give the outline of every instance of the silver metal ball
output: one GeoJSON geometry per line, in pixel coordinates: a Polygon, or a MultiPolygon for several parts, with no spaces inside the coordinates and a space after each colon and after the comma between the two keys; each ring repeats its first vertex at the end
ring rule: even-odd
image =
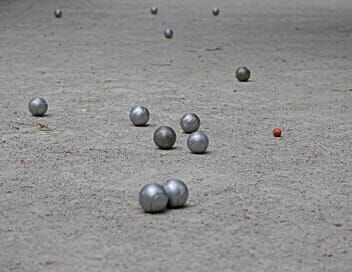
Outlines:
{"type": "Polygon", "coordinates": [[[161,126],[155,130],[153,137],[154,143],[161,149],[171,149],[175,143],[176,141],[176,135],[175,131],[171,128],[167,126],[161,126]]]}
{"type": "Polygon", "coordinates": [[[156,15],[158,12],[158,8],[156,6],[152,6],[150,10],[150,12],[154,15],[156,15]]]}
{"type": "Polygon", "coordinates": [[[168,206],[172,208],[177,208],[181,207],[185,205],[188,198],[189,193],[188,189],[186,185],[183,181],[175,179],[168,179],[163,186],[166,193],[168,197],[168,206]]]}
{"type": "Polygon", "coordinates": [[[147,108],[146,107],[137,105],[131,108],[129,115],[131,122],[136,126],[142,126],[146,125],[149,120],[150,114],[147,108]]]}
{"type": "Polygon", "coordinates": [[[60,9],[56,9],[54,12],[55,17],[57,18],[61,18],[62,14],[62,11],[60,9]]]}
{"type": "Polygon", "coordinates": [[[244,82],[248,81],[250,77],[250,70],[246,67],[239,67],[236,71],[236,76],[239,81],[244,82]]]}
{"type": "Polygon", "coordinates": [[[214,16],[218,16],[220,12],[219,8],[214,8],[212,11],[212,12],[214,16]]]}
{"type": "Polygon", "coordinates": [[[198,116],[196,114],[192,113],[186,113],[181,117],[180,121],[180,125],[183,130],[187,133],[191,133],[196,131],[199,129],[200,125],[200,120],[198,116]]]}
{"type": "Polygon", "coordinates": [[[200,154],[205,153],[207,149],[209,144],[209,140],[206,134],[201,131],[196,131],[188,136],[187,141],[187,145],[191,152],[196,154],[200,154]]]}
{"type": "Polygon", "coordinates": [[[28,108],[32,115],[37,116],[42,116],[46,113],[48,109],[48,105],[44,98],[40,97],[36,97],[32,99],[31,99],[28,105],[28,108]]]}
{"type": "Polygon", "coordinates": [[[172,38],[174,33],[172,29],[170,28],[166,28],[164,32],[164,36],[168,39],[171,39],[172,38]]]}
{"type": "Polygon", "coordinates": [[[140,191],[139,194],[139,202],[141,206],[145,212],[154,213],[163,211],[166,207],[168,202],[168,197],[164,189],[161,185],[154,183],[153,183],[145,185],[140,191]]]}

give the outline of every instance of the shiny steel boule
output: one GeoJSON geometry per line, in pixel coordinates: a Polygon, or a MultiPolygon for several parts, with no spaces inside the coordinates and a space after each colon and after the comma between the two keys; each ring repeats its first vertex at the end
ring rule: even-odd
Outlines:
{"type": "Polygon", "coordinates": [[[212,12],[214,16],[218,16],[220,12],[219,8],[214,8],[212,11],[212,12]]]}
{"type": "Polygon", "coordinates": [[[207,136],[204,132],[200,131],[196,131],[188,136],[187,143],[187,145],[191,152],[197,154],[201,154],[205,153],[208,147],[209,143],[208,137],[207,136]]]}
{"type": "Polygon", "coordinates": [[[147,108],[143,106],[141,106],[137,105],[139,106],[134,106],[130,111],[129,116],[132,123],[136,126],[142,126],[146,125],[149,120],[150,116],[150,114],[147,108]]]}
{"type": "Polygon", "coordinates": [[[151,14],[156,15],[158,12],[158,8],[156,6],[152,6],[150,9],[151,14]]]}
{"type": "Polygon", "coordinates": [[[185,205],[188,198],[189,193],[188,189],[186,185],[183,181],[175,179],[168,179],[163,186],[166,193],[168,197],[168,206],[172,208],[177,208],[181,207],[185,205]]]}
{"type": "Polygon", "coordinates": [[[184,132],[189,133],[190,133],[194,132],[198,130],[200,126],[200,120],[198,116],[196,114],[192,113],[186,113],[181,117],[180,121],[180,125],[184,132]]]}
{"type": "Polygon", "coordinates": [[[172,38],[174,33],[172,29],[170,28],[166,28],[164,32],[164,36],[168,39],[171,39],[172,38]]]}
{"type": "Polygon", "coordinates": [[[56,9],[54,12],[55,17],[57,18],[61,18],[62,16],[62,11],[60,9],[56,9]]]}
{"type": "Polygon", "coordinates": [[[250,77],[250,70],[246,67],[239,67],[236,71],[236,76],[239,81],[244,82],[248,81],[250,77]]]}
{"type": "Polygon", "coordinates": [[[167,126],[162,126],[158,128],[157,128],[154,133],[153,138],[154,143],[161,149],[171,149],[175,143],[176,141],[176,135],[175,131],[171,128],[167,126]]]}
{"type": "Polygon", "coordinates": [[[166,207],[168,202],[168,197],[164,189],[161,185],[155,183],[151,183],[144,186],[141,190],[139,194],[139,202],[141,206],[145,212],[154,213],[163,211],[166,207]]]}
{"type": "Polygon", "coordinates": [[[44,98],[40,97],[36,97],[32,99],[31,99],[28,105],[28,108],[32,115],[37,116],[42,116],[46,113],[48,109],[48,105],[44,98]]]}

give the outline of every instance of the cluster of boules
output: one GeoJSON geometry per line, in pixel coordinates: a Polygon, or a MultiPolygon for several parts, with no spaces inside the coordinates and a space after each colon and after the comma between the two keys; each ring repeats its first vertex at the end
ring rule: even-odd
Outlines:
{"type": "Polygon", "coordinates": [[[183,181],[176,179],[169,179],[162,185],[155,183],[151,183],[143,186],[139,193],[139,202],[142,208],[145,212],[152,213],[156,213],[164,211],[167,207],[172,208],[180,208],[186,205],[189,193],[187,185],[183,181]]]}

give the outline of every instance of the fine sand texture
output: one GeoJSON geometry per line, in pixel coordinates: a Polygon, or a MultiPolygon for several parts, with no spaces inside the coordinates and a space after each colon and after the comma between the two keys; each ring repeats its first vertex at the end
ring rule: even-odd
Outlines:
{"type": "Polygon", "coordinates": [[[0,0],[0,271],[138,271],[158,271],[323,272],[352,272],[352,0],[171,0],[167,1],[117,0],[0,0]],[[138,204],[138,192],[143,185],[152,182],[163,182],[168,178],[179,178],[189,186],[190,194],[187,207],[158,214],[145,214],[138,204]],[[201,119],[201,128],[210,138],[209,152],[203,155],[192,155],[186,145],[187,134],[182,133],[178,119],[186,112],[196,112],[201,119]],[[172,126],[178,135],[174,150],[159,150],[152,141],[153,130],[162,125],[172,126]],[[148,127],[133,127],[129,119],[129,110],[135,104],[146,105],[152,115],[148,127]],[[31,116],[27,107],[28,101],[39,94],[50,104],[48,114],[41,118],[31,116]],[[252,75],[249,82],[241,83],[235,79],[235,70],[240,66],[248,66],[252,75]],[[165,39],[162,33],[167,26],[174,30],[174,39],[165,39]],[[271,131],[276,127],[282,128],[282,138],[274,138],[271,131]],[[59,6],[63,12],[62,18],[56,19],[53,12],[59,6]],[[153,4],[159,7],[156,17],[148,11],[153,4]],[[214,17],[211,12],[214,7],[220,7],[220,16],[214,17]]]}

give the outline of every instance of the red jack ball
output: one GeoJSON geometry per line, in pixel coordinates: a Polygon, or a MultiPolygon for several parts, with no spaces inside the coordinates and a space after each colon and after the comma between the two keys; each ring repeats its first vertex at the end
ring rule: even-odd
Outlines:
{"type": "Polygon", "coordinates": [[[281,129],[279,128],[274,128],[273,131],[273,136],[276,137],[281,137],[281,129]]]}

